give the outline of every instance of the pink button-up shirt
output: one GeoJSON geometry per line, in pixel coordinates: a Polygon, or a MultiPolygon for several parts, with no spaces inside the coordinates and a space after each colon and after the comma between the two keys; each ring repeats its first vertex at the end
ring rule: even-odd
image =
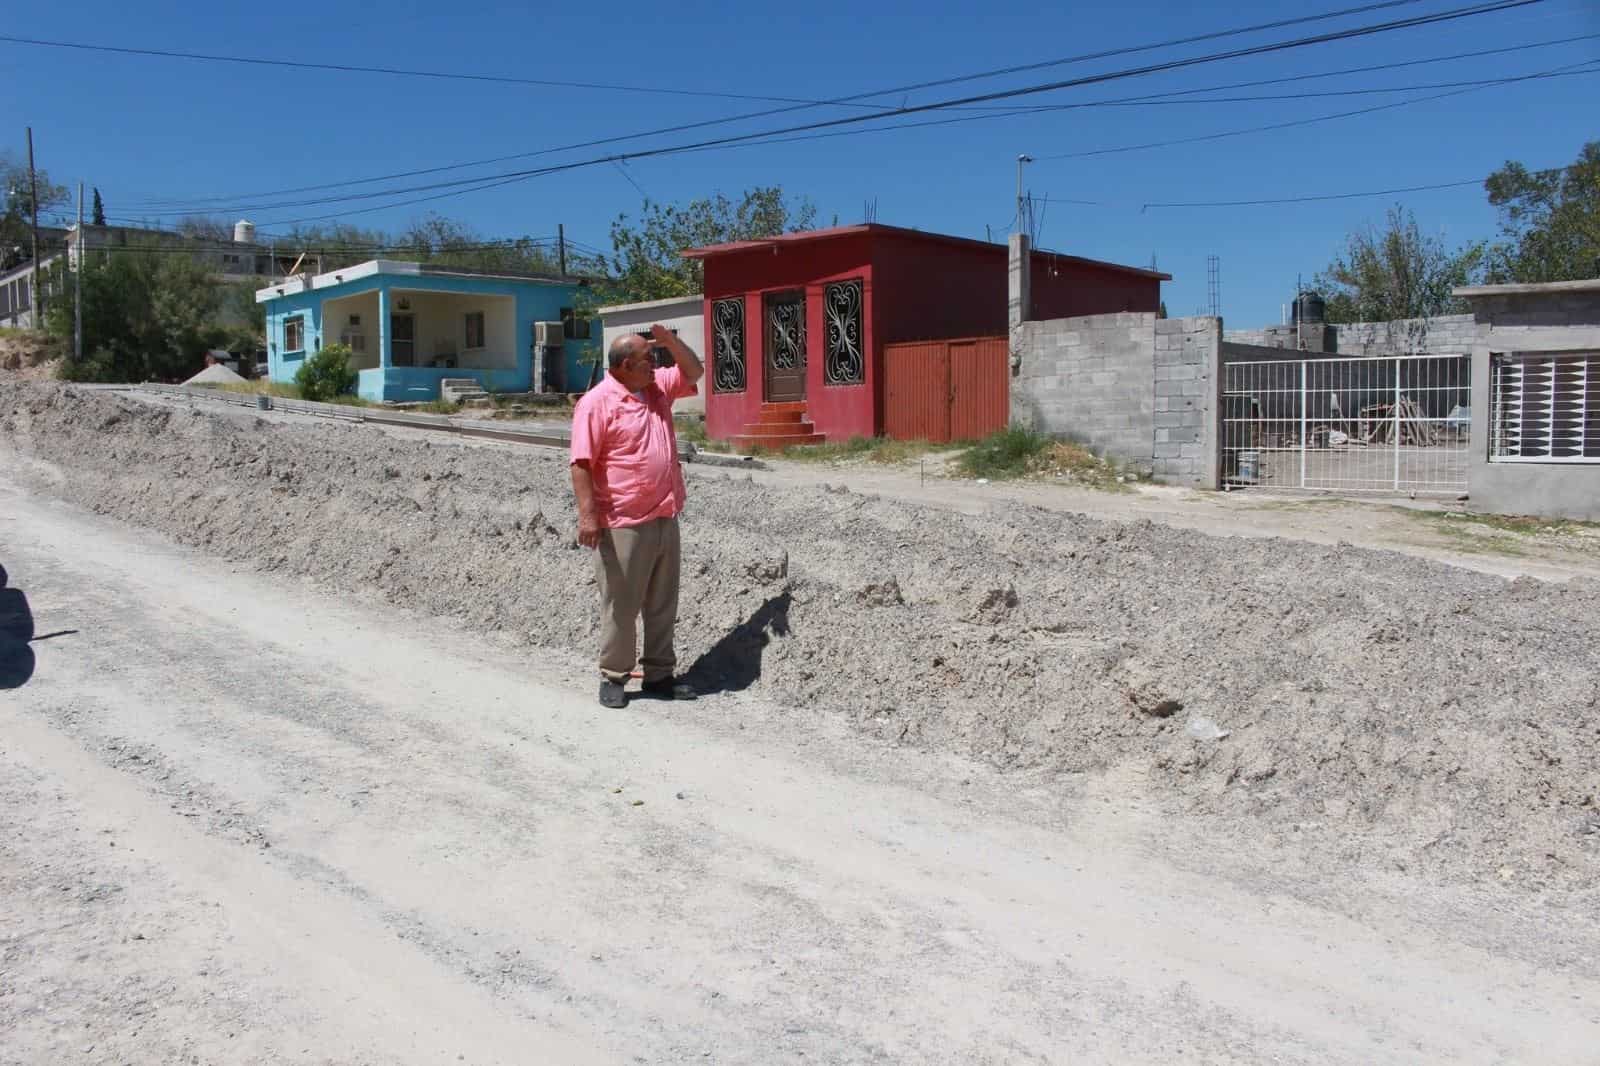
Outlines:
{"type": "Polygon", "coordinates": [[[676,366],[656,370],[654,382],[644,390],[644,400],[633,395],[611,374],[581,398],[574,413],[570,450],[570,462],[588,461],[592,475],[597,514],[602,528],[632,527],[658,518],[674,517],[682,510],[687,493],[677,455],[671,405],[676,399],[696,395],[697,389],[676,366]]]}

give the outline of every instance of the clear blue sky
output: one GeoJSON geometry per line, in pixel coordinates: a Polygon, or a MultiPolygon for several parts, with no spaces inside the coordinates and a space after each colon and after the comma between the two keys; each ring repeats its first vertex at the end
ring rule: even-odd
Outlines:
{"type": "MultiPolygon", "coordinates": [[[[487,237],[553,234],[559,221],[577,241],[605,246],[609,220],[640,205],[640,190],[666,203],[773,182],[815,201],[822,221],[857,222],[874,199],[878,221],[971,236],[1005,232],[1014,214],[1016,154],[1040,157],[1026,172],[1027,188],[1049,198],[1040,243],[1055,250],[1160,268],[1175,275],[1163,294],[1173,315],[1205,308],[1207,255],[1220,256],[1222,311],[1231,328],[1274,322],[1296,279],[1324,267],[1351,229],[1379,219],[1396,199],[1413,207],[1422,226],[1454,243],[1493,235],[1496,217],[1478,186],[1377,198],[1234,208],[1140,209],[1144,203],[1313,196],[1480,178],[1510,158],[1538,167],[1570,163],[1585,140],[1600,138],[1600,74],[1497,86],[1368,115],[1212,141],[1072,159],[1042,157],[1216,133],[1360,108],[1429,93],[1090,108],[641,160],[582,169],[434,202],[343,216],[359,225],[397,228],[430,209],[465,220],[487,237]]],[[[1357,0],[1325,0],[1311,7],[1265,3],[1046,5],[1016,3],[864,5],[828,0],[774,10],[736,3],[566,5],[554,14],[472,0],[443,4],[234,5],[89,1],[39,6],[0,33],[124,46],[819,99],[1353,6],[1357,0]]],[[[233,217],[243,195],[503,155],[776,106],[728,99],[458,82],[86,53],[0,42],[15,105],[1,147],[21,152],[24,123],[34,126],[38,161],[58,181],[99,185],[111,217],[154,217],[152,202],[234,198],[218,212],[233,217]]],[[[1018,105],[1074,103],[1403,61],[1600,33],[1600,7],[1591,0],[1549,0],[1510,12],[1025,98],[1018,105]]],[[[1324,92],[1512,77],[1600,59],[1600,38],[1520,52],[1222,93],[1324,92]]],[[[1460,7],[1467,0],[1430,0],[1325,23],[903,94],[887,101],[922,103],[1460,7]]],[[[834,106],[627,143],[641,148],[858,113],[834,106]]],[[[265,234],[292,219],[371,206],[369,202],[246,212],[265,234]]],[[[603,155],[603,147],[503,164],[483,172],[603,155]]]]}

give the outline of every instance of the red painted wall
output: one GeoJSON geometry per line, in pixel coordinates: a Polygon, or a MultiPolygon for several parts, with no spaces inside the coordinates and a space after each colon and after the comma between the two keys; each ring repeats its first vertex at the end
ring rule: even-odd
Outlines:
{"type": "Polygon", "coordinates": [[[741,294],[745,300],[747,386],[743,394],[706,393],[707,434],[717,440],[739,434],[745,425],[756,421],[762,400],[765,334],[764,295],[805,288],[807,313],[807,418],[830,439],[845,439],[854,435],[871,436],[875,431],[877,407],[875,397],[881,372],[876,351],[874,317],[876,310],[874,274],[869,255],[869,237],[865,234],[820,241],[785,244],[709,257],[705,261],[706,351],[713,351],[711,304],[716,300],[741,294]],[[863,278],[863,336],[866,382],[858,386],[825,386],[823,382],[824,318],[821,293],[826,283],[855,277],[863,278]]]}
{"type": "MultiPolygon", "coordinates": [[[[882,343],[1005,334],[1008,326],[1008,250],[998,246],[945,244],[901,234],[885,234],[878,237],[872,254],[881,302],[880,321],[882,343]]],[[[1047,319],[1126,311],[1157,311],[1160,300],[1160,280],[1037,252],[1032,258],[1032,319],[1047,319]]]]}
{"type": "MultiPolygon", "coordinates": [[[[1042,320],[1127,311],[1158,311],[1160,301],[1160,280],[1039,253],[1032,256],[1031,319],[1042,320]]],[[[1002,307],[1001,332],[1005,332],[1005,315],[1002,307]]]]}
{"type": "MultiPolygon", "coordinates": [[[[1004,335],[1007,331],[1008,250],[1003,246],[951,243],[931,235],[878,230],[812,241],[795,241],[714,255],[705,260],[706,352],[714,351],[712,302],[729,296],[745,297],[747,387],[742,394],[706,393],[707,433],[714,438],[732,437],[757,420],[762,399],[765,331],[764,294],[804,288],[807,308],[807,415],[818,430],[832,440],[875,435],[884,427],[883,346],[900,342],[1004,335]],[[824,386],[825,323],[822,296],[825,283],[855,277],[864,279],[863,334],[866,382],[859,386],[824,386]]],[[[1160,300],[1160,280],[1039,253],[1032,260],[1032,319],[1046,319],[1125,311],[1156,311],[1160,300]]]]}
{"type": "Polygon", "coordinates": [[[1007,323],[1007,252],[1005,248],[950,244],[899,234],[879,235],[872,253],[881,302],[879,323],[882,343],[954,338],[1006,333],[1007,323]]]}

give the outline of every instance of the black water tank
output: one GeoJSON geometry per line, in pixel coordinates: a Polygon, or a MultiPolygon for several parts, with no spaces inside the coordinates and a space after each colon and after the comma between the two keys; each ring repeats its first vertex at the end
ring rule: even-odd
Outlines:
{"type": "Polygon", "coordinates": [[[1316,292],[1302,291],[1294,303],[1291,318],[1291,324],[1321,324],[1325,322],[1326,305],[1324,299],[1316,292]]]}

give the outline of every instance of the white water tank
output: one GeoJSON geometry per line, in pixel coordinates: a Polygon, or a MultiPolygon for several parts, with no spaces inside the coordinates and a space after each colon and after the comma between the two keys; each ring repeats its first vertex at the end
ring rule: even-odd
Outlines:
{"type": "Polygon", "coordinates": [[[235,224],[233,239],[235,243],[246,244],[255,243],[255,226],[253,222],[246,220],[240,220],[235,224]]]}

